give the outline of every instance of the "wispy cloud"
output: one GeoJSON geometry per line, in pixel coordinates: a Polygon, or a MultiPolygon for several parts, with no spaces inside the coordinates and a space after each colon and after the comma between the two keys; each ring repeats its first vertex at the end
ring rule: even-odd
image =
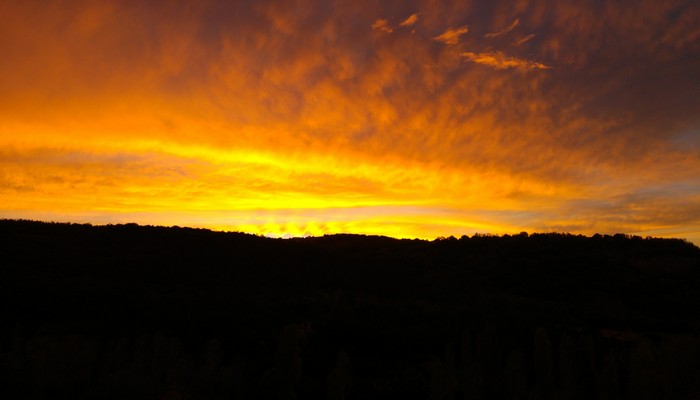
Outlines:
{"type": "Polygon", "coordinates": [[[414,13],[398,25],[404,27],[413,26],[418,20],[418,14],[416,14],[414,13]]]}
{"type": "MultiPolygon", "coordinates": [[[[376,20],[372,25],[372,29],[387,33],[392,33],[395,28],[391,26],[388,19],[380,19],[382,18],[376,20]]],[[[409,27],[414,25],[418,20],[418,14],[414,13],[400,23],[397,27],[409,27]]]]}
{"type": "Polygon", "coordinates": [[[530,34],[522,38],[515,40],[512,45],[515,46],[519,46],[529,41],[535,37],[537,35],[535,34],[530,34]]]}
{"type": "Polygon", "coordinates": [[[506,56],[502,52],[498,51],[496,52],[489,52],[481,53],[465,52],[461,54],[466,59],[471,62],[488,66],[498,69],[519,69],[528,70],[551,69],[551,67],[541,63],[529,60],[506,56]]]}
{"type": "Polygon", "coordinates": [[[387,33],[392,33],[393,29],[390,25],[388,20],[384,19],[377,19],[372,25],[372,29],[381,31],[387,33]]]}
{"type": "Polygon", "coordinates": [[[468,26],[462,26],[457,28],[448,28],[445,32],[440,35],[434,37],[433,39],[437,41],[445,43],[447,45],[455,45],[459,44],[461,35],[467,34],[469,30],[468,26]]]}
{"type": "Polygon", "coordinates": [[[512,31],[519,23],[519,19],[515,19],[510,25],[502,30],[497,32],[489,33],[485,34],[485,38],[494,38],[498,37],[503,36],[512,31]]]}

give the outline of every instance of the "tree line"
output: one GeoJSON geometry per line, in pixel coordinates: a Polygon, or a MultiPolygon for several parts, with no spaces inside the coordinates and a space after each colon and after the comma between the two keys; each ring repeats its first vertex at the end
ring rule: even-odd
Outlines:
{"type": "Polygon", "coordinates": [[[616,235],[583,236],[560,233],[467,236],[424,240],[400,240],[378,236],[344,235],[291,239],[280,239],[188,228],[127,225],[98,226],[6,220],[0,222],[0,294],[2,301],[0,332],[1,391],[13,398],[45,398],[60,395],[88,398],[138,398],[363,399],[384,398],[469,399],[697,398],[700,393],[700,293],[700,249],[683,240],[616,235]]]}

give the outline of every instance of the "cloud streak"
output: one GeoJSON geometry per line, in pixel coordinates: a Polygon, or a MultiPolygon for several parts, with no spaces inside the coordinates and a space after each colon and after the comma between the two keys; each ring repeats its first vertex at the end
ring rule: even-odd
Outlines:
{"type": "Polygon", "coordinates": [[[488,66],[498,70],[507,69],[536,70],[551,69],[551,67],[538,62],[506,56],[501,52],[493,52],[481,53],[465,52],[461,54],[466,60],[474,63],[488,66]]]}
{"type": "Polygon", "coordinates": [[[490,39],[500,37],[506,35],[517,27],[519,23],[519,19],[515,19],[509,26],[500,31],[496,32],[488,33],[484,35],[485,38],[490,39]]]}
{"type": "Polygon", "coordinates": [[[467,25],[455,28],[449,28],[443,33],[433,38],[436,41],[444,43],[444,44],[453,46],[460,43],[460,37],[465,34],[469,32],[469,29],[467,25]]]}
{"type": "Polygon", "coordinates": [[[413,14],[411,15],[399,24],[399,26],[404,27],[412,26],[415,25],[418,20],[418,14],[413,14]]]}
{"type": "Polygon", "coordinates": [[[536,35],[537,34],[530,34],[528,35],[518,39],[513,42],[513,46],[519,46],[533,39],[536,35]]]}

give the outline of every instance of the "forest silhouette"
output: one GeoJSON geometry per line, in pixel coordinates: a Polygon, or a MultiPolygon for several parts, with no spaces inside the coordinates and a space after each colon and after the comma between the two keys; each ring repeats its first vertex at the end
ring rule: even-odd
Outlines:
{"type": "Polygon", "coordinates": [[[30,399],[63,397],[102,399],[550,399],[700,399],[700,248],[682,239],[644,238],[620,234],[587,236],[556,233],[441,238],[431,241],[343,234],[291,239],[278,239],[189,228],[142,226],[134,224],[101,226],[9,220],[0,221],[0,294],[2,301],[0,331],[0,397],[30,399]]]}

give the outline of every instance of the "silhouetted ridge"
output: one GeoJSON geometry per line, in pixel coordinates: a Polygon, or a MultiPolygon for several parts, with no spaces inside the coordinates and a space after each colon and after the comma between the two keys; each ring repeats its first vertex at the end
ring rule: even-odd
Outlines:
{"type": "Polygon", "coordinates": [[[134,224],[99,226],[0,220],[0,294],[2,302],[0,332],[0,394],[7,398],[44,398],[60,396],[95,398],[361,398],[513,398],[697,398],[700,389],[700,249],[684,240],[597,235],[590,237],[557,233],[443,238],[431,241],[345,234],[293,239],[279,239],[190,228],[141,226],[134,224]]]}

